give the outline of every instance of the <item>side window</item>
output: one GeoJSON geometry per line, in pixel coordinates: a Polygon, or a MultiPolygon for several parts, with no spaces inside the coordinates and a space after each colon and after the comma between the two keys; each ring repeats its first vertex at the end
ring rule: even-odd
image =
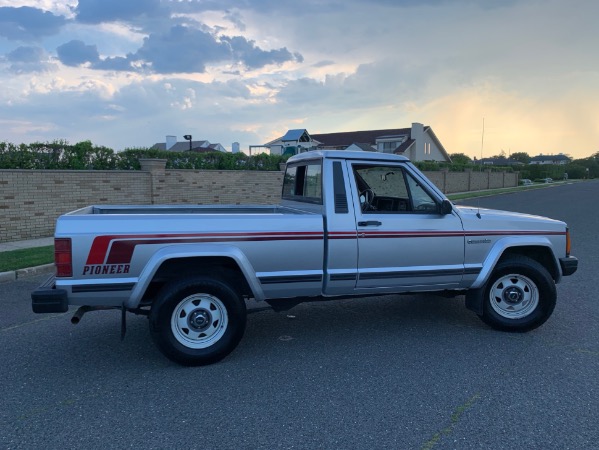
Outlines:
{"type": "Polygon", "coordinates": [[[361,210],[365,214],[429,213],[438,211],[437,205],[434,200],[419,184],[411,175],[398,166],[370,165],[354,165],[353,169],[359,196],[361,210]]]}
{"type": "Polygon", "coordinates": [[[322,163],[319,161],[293,166],[287,167],[283,183],[282,198],[287,200],[300,201],[310,203],[322,204],[322,163]]]}
{"type": "Polygon", "coordinates": [[[409,186],[413,210],[417,212],[422,212],[431,213],[438,212],[438,207],[435,201],[412,176],[408,175],[407,177],[408,185],[409,186]]]}

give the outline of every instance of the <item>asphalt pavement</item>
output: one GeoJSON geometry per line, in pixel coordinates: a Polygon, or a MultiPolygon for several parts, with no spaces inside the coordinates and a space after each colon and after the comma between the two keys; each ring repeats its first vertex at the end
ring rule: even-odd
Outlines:
{"type": "Polygon", "coordinates": [[[448,299],[432,295],[380,297],[301,305],[284,314],[266,310],[249,316],[247,332],[238,348],[222,362],[207,367],[185,368],[171,363],[152,345],[146,318],[129,315],[127,338],[121,343],[118,311],[88,313],[77,326],[70,325],[70,314],[38,315],[31,313],[29,293],[44,279],[42,275],[0,285],[0,448],[93,448],[314,449],[318,448],[369,449],[596,449],[599,441],[599,311],[594,280],[599,270],[599,211],[596,207],[599,180],[473,200],[462,203],[550,216],[568,221],[573,239],[573,254],[580,259],[579,271],[558,285],[558,303],[551,319],[539,329],[525,334],[502,333],[490,329],[464,307],[464,298],[448,299]]]}

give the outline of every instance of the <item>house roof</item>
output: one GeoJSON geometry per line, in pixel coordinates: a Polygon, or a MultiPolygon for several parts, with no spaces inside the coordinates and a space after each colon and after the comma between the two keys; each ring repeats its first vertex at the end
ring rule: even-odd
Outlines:
{"type": "Polygon", "coordinates": [[[393,153],[397,154],[401,154],[403,153],[411,147],[415,142],[415,140],[410,138],[400,144],[393,152],[393,153]]]}
{"type": "MultiPolygon", "coordinates": [[[[200,140],[196,141],[191,141],[191,150],[198,152],[214,151],[218,151],[218,144],[211,144],[205,140],[200,140]]],[[[184,152],[190,150],[190,145],[189,141],[185,141],[181,142],[176,142],[173,146],[168,149],[168,151],[175,152],[184,152]]],[[[166,151],[166,143],[156,143],[150,148],[152,149],[166,151]]]]}
{"type": "Polygon", "coordinates": [[[555,155],[541,155],[543,154],[536,156],[531,158],[531,161],[570,161],[570,158],[565,155],[561,154],[555,155]]]}
{"type": "Polygon", "coordinates": [[[350,145],[352,146],[356,146],[362,150],[365,151],[375,151],[371,144],[365,143],[359,143],[355,142],[350,145]]]}
{"type": "Polygon", "coordinates": [[[280,139],[284,142],[292,141],[299,142],[310,142],[310,136],[306,129],[294,129],[292,130],[288,130],[286,134],[280,139]]]}
{"type": "MultiPolygon", "coordinates": [[[[375,144],[378,137],[379,138],[394,136],[410,136],[411,128],[404,128],[400,129],[395,129],[373,130],[362,131],[344,132],[320,134],[311,134],[312,140],[319,141],[323,146],[327,147],[348,146],[355,142],[375,144]]],[[[429,128],[426,126],[425,131],[429,128]]]]}
{"type": "Polygon", "coordinates": [[[523,165],[523,163],[519,161],[511,159],[512,158],[506,158],[502,156],[498,157],[484,158],[478,161],[482,162],[483,164],[504,165],[502,166],[517,165],[523,165]]]}

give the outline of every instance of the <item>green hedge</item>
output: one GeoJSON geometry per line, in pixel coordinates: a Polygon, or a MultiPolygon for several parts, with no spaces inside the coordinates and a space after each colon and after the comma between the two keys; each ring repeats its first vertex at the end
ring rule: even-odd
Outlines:
{"type": "Polygon", "coordinates": [[[497,166],[474,164],[467,164],[451,163],[432,161],[417,161],[413,163],[422,171],[431,171],[448,170],[452,172],[463,172],[467,170],[479,171],[504,172],[513,172],[514,168],[510,166],[497,166]]]}
{"type": "MultiPolygon", "coordinates": [[[[106,147],[93,145],[91,141],[83,141],[73,145],[62,139],[54,142],[25,144],[18,145],[0,141],[0,169],[47,169],[70,170],[140,170],[139,158],[158,158],[167,160],[167,169],[255,170],[279,171],[279,164],[286,161],[287,156],[260,154],[252,157],[240,152],[235,154],[219,152],[200,153],[192,152],[174,152],[154,150],[147,148],[133,148],[118,152],[106,147]]],[[[566,172],[569,179],[594,178],[599,177],[599,152],[588,158],[575,160],[566,165],[530,165],[514,167],[498,167],[486,165],[447,163],[428,161],[415,162],[416,167],[424,171],[448,170],[452,171],[479,170],[502,171],[511,172],[515,170],[520,171],[520,178],[537,179],[550,177],[557,180],[563,179],[566,172]]]]}
{"type": "Polygon", "coordinates": [[[90,141],[85,141],[72,145],[65,141],[55,141],[51,143],[15,144],[0,141],[0,169],[44,169],[67,170],[140,170],[139,158],[155,158],[167,160],[167,169],[202,169],[225,170],[253,170],[278,171],[280,163],[284,162],[288,157],[262,154],[251,156],[241,153],[232,154],[215,151],[206,153],[186,152],[172,152],[141,148],[127,149],[121,152],[115,152],[111,149],[106,147],[93,145],[90,141]]]}

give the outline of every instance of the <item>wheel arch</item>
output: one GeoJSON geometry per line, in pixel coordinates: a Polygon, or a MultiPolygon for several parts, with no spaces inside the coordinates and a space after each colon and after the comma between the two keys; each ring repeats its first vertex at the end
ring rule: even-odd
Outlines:
{"type": "Polygon", "coordinates": [[[554,280],[558,280],[561,275],[557,262],[550,247],[546,246],[533,245],[527,246],[523,246],[509,247],[503,252],[498,262],[498,264],[509,258],[515,256],[525,256],[536,261],[546,269],[554,280]]]}
{"type": "Polygon", "coordinates": [[[521,240],[520,238],[510,237],[498,241],[489,253],[483,265],[481,272],[466,294],[465,305],[467,308],[479,315],[483,315],[483,294],[484,288],[495,267],[501,262],[509,258],[516,256],[524,256],[534,260],[543,266],[549,273],[556,283],[561,279],[561,274],[557,260],[552,250],[552,244],[546,237],[537,237],[533,239],[521,240]]]}
{"type": "Polygon", "coordinates": [[[553,251],[553,247],[551,241],[547,238],[543,236],[529,238],[525,240],[519,237],[510,237],[498,240],[489,252],[483,264],[482,270],[470,288],[477,289],[484,286],[497,264],[509,257],[519,255],[528,257],[535,260],[544,267],[550,274],[557,284],[561,278],[561,272],[559,268],[559,264],[553,251]]]}
{"type": "Polygon", "coordinates": [[[247,258],[239,248],[231,246],[211,245],[176,245],[162,248],[155,253],[146,264],[130,297],[124,305],[128,308],[137,308],[141,302],[149,299],[166,283],[176,279],[195,275],[210,274],[226,281],[231,281],[238,287],[242,295],[253,297],[257,300],[262,300],[264,296],[260,285],[255,275],[255,271],[247,258]]]}

